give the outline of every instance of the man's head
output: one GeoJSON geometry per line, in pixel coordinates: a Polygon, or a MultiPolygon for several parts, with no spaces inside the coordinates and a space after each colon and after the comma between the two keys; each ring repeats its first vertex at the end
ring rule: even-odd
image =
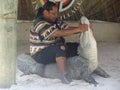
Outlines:
{"type": "Polygon", "coordinates": [[[37,16],[41,15],[41,12],[44,18],[45,19],[50,22],[55,22],[58,16],[58,9],[55,3],[54,3],[50,1],[46,2],[42,8],[42,11],[41,8],[38,10],[37,16]]]}

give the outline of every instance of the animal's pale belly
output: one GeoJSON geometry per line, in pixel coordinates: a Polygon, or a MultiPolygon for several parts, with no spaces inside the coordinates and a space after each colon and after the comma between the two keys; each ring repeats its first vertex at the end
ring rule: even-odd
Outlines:
{"type": "MultiPolygon", "coordinates": [[[[91,71],[93,71],[97,68],[98,64],[97,51],[97,46],[96,41],[94,37],[91,29],[89,28],[91,27],[88,27],[88,31],[81,33],[80,40],[80,44],[81,52],[80,53],[82,57],[86,58],[89,62],[89,67],[91,71]]],[[[81,19],[81,23],[83,24],[87,24],[90,25],[90,24],[87,18],[83,16],[81,19]]]]}

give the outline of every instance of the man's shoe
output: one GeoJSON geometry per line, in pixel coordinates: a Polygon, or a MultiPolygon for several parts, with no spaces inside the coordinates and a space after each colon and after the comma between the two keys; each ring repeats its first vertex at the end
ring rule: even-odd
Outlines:
{"type": "Polygon", "coordinates": [[[62,79],[62,83],[66,84],[70,84],[72,81],[72,79],[68,73],[67,73],[63,75],[62,79]]]}

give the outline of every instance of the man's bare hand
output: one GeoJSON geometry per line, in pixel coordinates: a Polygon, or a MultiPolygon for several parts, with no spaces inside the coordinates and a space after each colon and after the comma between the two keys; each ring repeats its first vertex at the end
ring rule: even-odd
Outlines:
{"type": "Polygon", "coordinates": [[[88,25],[86,24],[79,24],[78,27],[80,30],[80,32],[84,32],[88,30],[88,25]]]}

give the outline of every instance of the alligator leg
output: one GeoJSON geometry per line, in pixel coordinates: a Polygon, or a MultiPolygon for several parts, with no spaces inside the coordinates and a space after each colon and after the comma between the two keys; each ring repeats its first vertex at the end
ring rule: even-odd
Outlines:
{"type": "Polygon", "coordinates": [[[87,59],[86,61],[82,61],[81,72],[80,70],[81,74],[80,72],[82,79],[83,79],[87,82],[91,84],[94,84],[96,86],[98,84],[92,76],[90,72],[88,66],[88,64],[87,59]]]}

